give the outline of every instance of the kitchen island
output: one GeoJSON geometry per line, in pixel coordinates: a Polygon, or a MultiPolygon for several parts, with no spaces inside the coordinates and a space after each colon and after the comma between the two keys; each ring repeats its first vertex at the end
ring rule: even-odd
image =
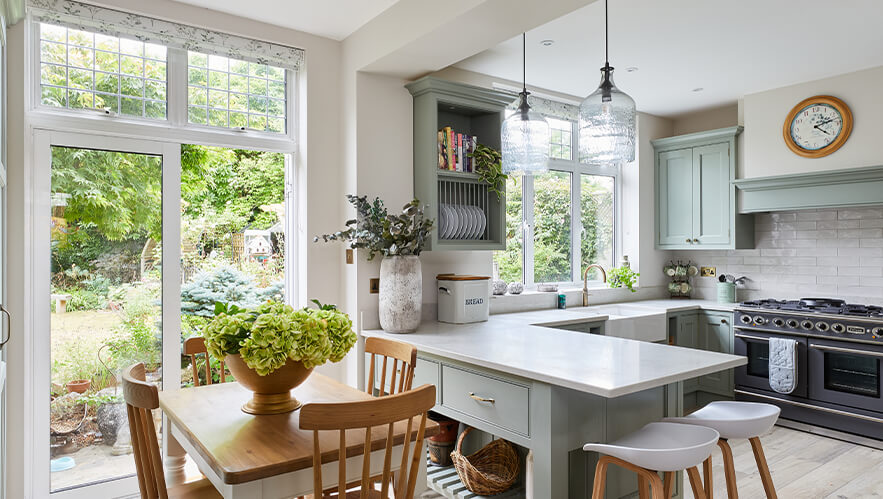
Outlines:
{"type": "MultiPolygon", "coordinates": [[[[406,335],[389,334],[382,331],[362,331],[362,337],[384,337],[413,344],[419,349],[414,386],[430,383],[438,387],[435,411],[518,445],[530,452],[526,496],[538,499],[591,498],[592,477],[597,455],[581,451],[584,442],[610,442],[653,421],[683,413],[683,381],[745,364],[744,357],[552,328],[542,324],[581,323],[604,323],[607,317],[587,310],[571,309],[493,315],[488,322],[460,325],[426,322],[414,333],[406,335]]],[[[638,485],[633,474],[614,468],[609,472],[607,497],[616,498],[635,493],[638,485]]]]}

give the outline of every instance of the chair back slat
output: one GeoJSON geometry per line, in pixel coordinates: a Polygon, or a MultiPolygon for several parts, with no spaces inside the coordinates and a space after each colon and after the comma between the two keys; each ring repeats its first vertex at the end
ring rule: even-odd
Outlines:
{"type": "Polygon", "coordinates": [[[167,499],[168,496],[156,431],[153,419],[153,410],[159,408],[158,390],[156,386],[145,381],[145,368],[141,362],[128,367],[123,371],[122,378],[123,395],[126,403],[136,469],[141,495],[147,499],[167,499]]]}
{"type": "Polygon", "coordinates": [[[365,348],[366,354],[370,354],[370,361],[368,380],[366,384],[368,393],[374,396],[374,390],[378,388],[380,396],[401,393],[412,388],[414,372],[417,359],[417,348],[407,343],[382,338],[370,337],[366,339],[365,348]],[[377,358],[378,354],[384,358],[381,366],[376,365],[381,364],[377,358]],[[381,367],[383,372],[375,374],[376,367],[381,367]],[[378,376],[380,380],[380,386],[376,384],[378,376]],[[391,366],[390,376],[386,375],[391,366]],[[389,359],[393,360],[390,367],[389,359]]]}
{"type": "MultiPolygon", "coordinates": [[[[203,337],[191,337],[184,340],[183,349],[183,353],[190,357],[194,386],[201,386],[197,364],[200,357],[204,358],[204,368],[206,384],[213,384],[212,378],[211,359],[207,351],[203,337]]],[[[220,361],[219,383],[224,383],[226,380],[226,373],[225,364],[223,360],[220,361]]]]}
{"type": "Polygon", "coordinates": [[[313,431],[314,496],[321,497],[323,488],[321,472],[322,456],[320,445],[320,432],[335,430],[340,434],[337,456],[339,463],[338,492],[342,496],[346,496],[346,429],[364,429],[364,444],[362,450],[362,475],[361,479],[362,497],[368,497],[368,491],[372,486],[371,466],[372,430],[375,426],[387,426],[381,482],[382,497],[387,497],[392,479],[392,457],[395,440],[396,423],[406,423],[400,471],[401,478],[396,485],[396,498],[413,499],[420,462],[425,431],[428,411],[435,405],[435,386],[425,385],[413,390],[371,400],[343,403],[308,404],[301,408],[299,419],[301,429],[313,431]],[[413,422],[418,416],[421,420],[415,436],[413,422]],[[411,444],[414,439],[413,450],[411,444]]]}

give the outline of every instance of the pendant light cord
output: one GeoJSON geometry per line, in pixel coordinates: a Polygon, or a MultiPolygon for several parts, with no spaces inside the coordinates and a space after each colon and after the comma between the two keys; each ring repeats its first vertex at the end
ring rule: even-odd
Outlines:
{"type": "Polygon", "coordinates": [[[609,37],[608,16],[608,2],[609,1],[605,0],[605,64],[609,65],[609,37]]]}
{"type": "Polygon", "coordinates": [[[527,33],[523,32],[523,91],[527,92],[526,91],[526,34],[527,33]]]}

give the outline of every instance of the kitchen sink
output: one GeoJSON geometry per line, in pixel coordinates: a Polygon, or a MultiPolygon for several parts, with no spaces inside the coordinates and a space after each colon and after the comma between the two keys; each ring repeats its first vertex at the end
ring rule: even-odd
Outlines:
{"type": "MultiPolygon", "coordinates": [[[[595,315],[601,315],[609,317],[604,324],[603,335],[652,342],[667,341],[667,320],[666,312],[657,308],[645,307],[626,304],[611,304],[577,308],[569,310],[595,315]]],[[[584,320],[561,323],[539,324],[548,327],[597,334],[601,332],[601,328],[597,327],[598,320],[588,317],[584,320]]]]}

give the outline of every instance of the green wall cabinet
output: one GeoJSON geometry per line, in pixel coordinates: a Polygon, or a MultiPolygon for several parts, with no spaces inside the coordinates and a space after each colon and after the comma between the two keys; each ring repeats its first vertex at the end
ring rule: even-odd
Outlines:
{"type": "Polygon", "coordinates": [[[504,109],[516,99],[509,93],[428,77],[424,77],[405,86],[413,96],[414,194],[426,208],[426,213],[436,221],[426,248],[433,251],[456,250],[505,250],[505,195],[499,196],[489,191],[488,186],[474,173],[438,169],[438,131],[448,125],[458,132],[477,137],[479,143],[500,150],[501,144],[501,126],[504,119],[504,109]],[[482,234],[468,239],[440,237],[439,208],[441,204],[458,207],[468,206],[477,207],[485,214],[487,223],[482,234]]]}
{"type": "Polygon", "coordinates": [[[743,127],[733,127],[722,129],[654,140],[655,162],[657,249],[735,249],[752,248],[754,244],[754,233],[753,216],[737,214],[735,186],[736,146],[735,140],[743,127]]]}

